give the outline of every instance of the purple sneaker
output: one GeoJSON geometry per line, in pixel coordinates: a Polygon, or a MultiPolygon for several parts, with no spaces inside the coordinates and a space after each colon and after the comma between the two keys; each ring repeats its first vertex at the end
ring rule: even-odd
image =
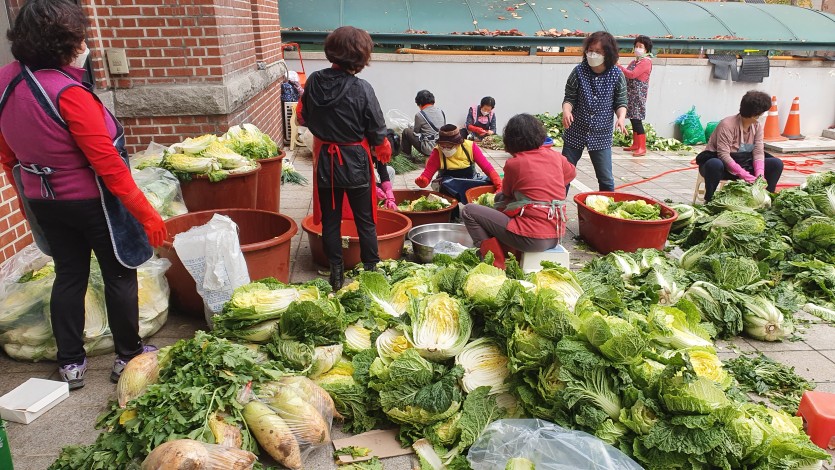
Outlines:
{"type": "Polygon", "coordinates": [[[84,375],[87,369],[87,359],[85,358],[82,363],[78,364],[79,363],[69,364],[64,366],[60,366],[58,370],[62,380],[68,383],[70,391],[84,387],[84,375]]]}
{"type": "MultiPolygon", "coordinates": [[[[119,356],[117,356],[113,366],[110,378],[111,382],[118,383],[119,379],[127,364],[132,358],[125,359],[119,356]]],[[[142,349],[137,355],[149,352],[157,351],[159,349],[152,345],[145,345],[142,349]]]]}

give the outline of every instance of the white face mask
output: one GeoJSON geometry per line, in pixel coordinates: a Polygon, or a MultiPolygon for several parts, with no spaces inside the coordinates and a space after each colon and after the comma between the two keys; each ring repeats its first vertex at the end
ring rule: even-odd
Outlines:
{"type": "Polygon", "coordinates": [[[643,56],[645,53],[645,49],[643,48],[634,48],[634,52],[636,56],[643,56]]]}
{"type": "Polygon", "coordinates": [[[85,50],[79,54],[75,59],[71,65],[78,68],[84,68],[88,57],[90,53],[90,49],[85,46],[85,50]]]}
{"type": "Polygon", "coordinates": [[[457,152],[457,147],[456,147],[449,149],[443,148],[441,149],[444,156],[449,157],[450,157],[456,154],[457,152]]]}
{"type": "Polygon", "coordinates": [[[487,116],[491,113],[488,111],[481,111],[481,115],[483,116],[487,116]]]}
{"type": "Polygon", "coordinates": [[[587,52],[586,57],[587,61],[590,67],[595,67],[599,66],[603,64],[605,60],[604,56],[595,52],[587,52]]]}

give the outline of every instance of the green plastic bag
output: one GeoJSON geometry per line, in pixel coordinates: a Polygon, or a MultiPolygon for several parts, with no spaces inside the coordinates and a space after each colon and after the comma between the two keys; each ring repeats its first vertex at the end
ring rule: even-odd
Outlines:
{"type": "Polygon", "coordinates": [[[709,141],[710,137],[715,130],[719,123],[718,121],[711,121],[706,125],[705,132],[705,142],[709,141]]]}
{"type": "Polygon", "coordinates": [[[696,114],[695,109],[694,105],[689,112],[678,117],[674,122],[679,125],[682,136],[682,142],[686,145],[693,145],[705,143],[705,130],[700,121],[700,116],[696,114]]]}

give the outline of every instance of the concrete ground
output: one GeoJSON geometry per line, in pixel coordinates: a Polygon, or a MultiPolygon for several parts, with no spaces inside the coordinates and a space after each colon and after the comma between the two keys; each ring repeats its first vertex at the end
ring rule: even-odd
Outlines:
{"type": "MultiPolygon", "coordinates": [[[[97,415],[104,410],[109,399],[115,397],[115,387],[108,379],[112,356],[91,357],[85,388],[71,393],[69,398],[29,425],[7,423],[10,445],[16,470],[43,470],[54,460],[64,445],[93,443],[99,431],[93,427],[97,415]]],[[[741,352],[761,351],[774,359],[795,367],[797,373],[816,383],[818,390],[835,394],[835,327],[807,315],[800,315],[801,319],[808,320],[801,340],[793,342],[767,343],[740,338],[718,344],[720,358],[731,358],[741,352]]],[[[613,162],[616,185],[637,182],[643,182],[622,191],[652,197],[656,199],[691,203],[697,171],[688,168],[697,151],[684,154],[649,152],[646,157],[636,158],[616,148],[613,162]],[[672,172],[656,179],[647,179],[665,172],[672,172]]],[[[311,212],[311,187],[283,186],[281,201],[282,213],[293,217],[299,225],[299,232],[292,240],[292,281],[305,281],[317,276],[320,268],[314,265],[307,237],[301,229],[301,220],[311,212]]],[[[0,396],[31,377],[58,379],[54,363],[24,363],[13,361],[0,352],[0,396]]],[[[195,331],[206,327],[201,320],[172,314],[164,328],[148,341],[158,346],[166,346],[182,338],[191,337],[195,331]]],[[[596,255],[574,239],[578,233],[576,205],[568,204],[569,224],[564,244],[571,253],[573,266],[578,267],[596,255]]],[[[572,194],[598,188],[589,158],[585,157],[578,164],[577,180],[572,185],[572,194]]],[[[311,454],[305,464],[306,469],[334,469],[330,448],[322,448],[311,454]]],[[[309,177],[312,170],[310,153],[303,148],[295,152],[293,162],[299,172],[309,177]]],[[[786,157],[787,161],[796,161],[801,164],[809,158],[820,159],[824,164],[813,168],[818,171],[835,169],[835,153],[810,157],[786,157]]],[[[414,467],[415,458],[408,456],[384,460],[385,470],[406,470],[414,467]]],[[[414,180],[420,171],[397,176],[394,183],[395,188],[417,189],[414,180]]],[[[509,155],[499,151],[486,151],[495,166],[501,167],[509,155]]],[[[787,170],[780,181],[787,183],[802,182],[804,174],[787,170]]],[[[336,439],[344,436],[337,428],[333,434],[336,439]]]]}

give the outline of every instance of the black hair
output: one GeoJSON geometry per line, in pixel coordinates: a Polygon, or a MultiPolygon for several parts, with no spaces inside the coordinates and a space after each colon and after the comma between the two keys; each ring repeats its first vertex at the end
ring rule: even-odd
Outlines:
{"type": "Polygon", "coordinates": [[[28,66],[39,68],[56,68],[68,65],[77,57],[80,47],[86,36],[87,20],[81,7],[67,0],[30,0],[23,5],[8,32],[7,37],[11,43],[11,51],[15,59],[28,66]]]}
{"type": "Polygon", "coordinates": [[[542,146],[547,136],[546,130],[543,124],[535,117],[526,113],[513,116],[507,123],[503,131],[502,137],[506,152],[513,154],[536,149],[542,146]]]}
{"type": "Polygon", "coordinates": [[[435,99],[434,94],[427,90],[420,90],[415,97],[415,101],[418,106],[423,106],[429,104],[435,104],[435,99]]]}
{"type": "Polygon", "coordinates": [[[367,66],[370,60],[373,49],[373,42],[368,32],[364,30],[350,26],[343,26],[336,29],[325,38],[324,49],[326,57],[330,62],[335,64],[344,70],[353,73],[357,73],[367,66]]]}
{"type": "Polygon", "coordinates": [[[770,109],[772,103],[769,95],[761,91],[751,90],[746,93],[742,98],[740,104],[739,112],[742,117],[750,118],[759,116],[770,109]]]}
{"type": "Polygon", "coordinates": [[[640,35],[635,38],[633,42],[633,46],[637,46],[638,43],[642,44],[645,48],[646,52],[649,53],[652,51],[653,44],[651,39],[644,35],[640,35]]]}
{"type": "Polygon", "coordinates": [[[603,31],[598,31],[585,38],[583,45],[583,61],[587,61],[585,56],[590,46],[595,43],[599,43],[604,52],[604,65],[607,70],[613,66],[618,62],[619,56],[617,41],[615,39],[610,33],[603,31]]]}
{"type": "Polygon", "coordinates": [[[491,108],[495,108],[495,100],[493,97],[487,96],[483,98],[482,97],[480,104],[480,106],[490,106],[491,108]]]}

